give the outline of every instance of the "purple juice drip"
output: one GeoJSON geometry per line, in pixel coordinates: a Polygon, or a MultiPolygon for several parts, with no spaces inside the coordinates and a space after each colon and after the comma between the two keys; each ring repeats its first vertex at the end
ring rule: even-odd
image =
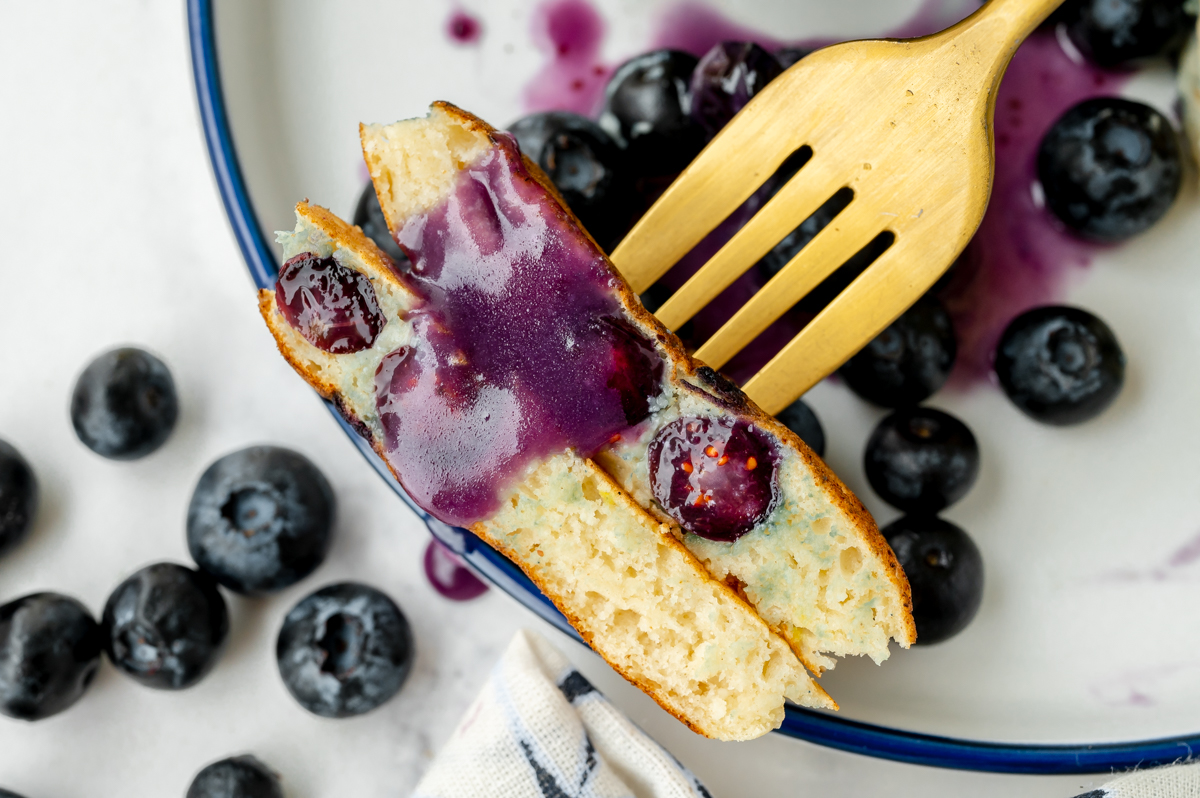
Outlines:
{"type": "Polygon", "coordinates": [[[572,448],[587,457],[648,414],[648,399],[661,390],[662,360],[629,322],[617,297],[618,280],[596,247],[573,226],[553,199],[525,171],[514,141],[504,135],[480,163],[462,173],[454,193],[438,208],[408,220],[396,237],[414,263],[408,281],[425,302],[409,314],[417,344],[388,354],[376,374],[376,396],[389,459],[405,489],[417,504],[450,525],[467,526],[496,512],[504,496],[536,461],[572,448]]]}
{"type": "Polygon", "coordinates": [[[600,49],[605,33],[604,21],[598,12],[585,0],[551,0],[539,6],[534,15],[533,37],[538,47],[549,56],[549,61],[528,85],[525,92],[525,104],[528,111],[565,110],[588,116],[599,110],[605,85],[612,69],[600,59],[600,49]]]}
{"type": "Polygon", "coordinates": [[[478,43],[482,36],[482,25],[478,18],[462,10],[458,10],[451,15],[446,24],[446,33],[452,41],[461,44],[468,45],[478,43]]]}
{"type": "Polygon", "coordinates": [[[467,601],[478,597],[488,590],[488,586],[469,570],[457,554],[435,539],[430,541],[425,551],[423,559],[424,572],[429,582],[438,593],[452,601],[467,601]]]}
{"type": "Polygon", "coordinates": [[[1019,48],[998,91],[995,119],[996,171],[990,203],[978,232],[968,248],[959,271],[941,296],[953,319],[958,340],[958,359],[949,384],[959,388],[990,378],[993,353],[1001,333],[1015,316],[1033,307],[1061,301],[1070,278],[1080,273],[1101,245],[1080,240],[1067,233],[1035,199],[1037,151],[1046,132],[1066,110],[1082,100],[1095,96],[1116,94],[1129,76],[1106,72],[1071,59],[1050,31],[1039,31],[1019,48]]]}

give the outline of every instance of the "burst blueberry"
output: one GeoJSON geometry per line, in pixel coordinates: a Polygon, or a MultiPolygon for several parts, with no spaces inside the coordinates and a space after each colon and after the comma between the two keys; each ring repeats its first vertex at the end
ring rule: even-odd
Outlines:
{"type": "Polygon", "coordinates": [[[216,665],[230,628],[227,608],[214,580],[207,574],[172,563],[157,563],[141,569],[120,584],[108,598],[101,621],[106,652],[115,666],[135,680],[148,687],[175,690],[187,688],[201,680],[216,665]]]}
{"type": "Polygon", "coordinates": [[[0,439],[0,558],[14,549],[27,535],[32,525],[37,506],[38,492],[36,477],[28,463],[16,449],[0,439]]]}
{"type": "Polygon", "coordinates": [[[302,455],[282,447],[256,446],[226,455],[211,465],[203,474],[193,493],[187,516],[187,536],[189,551],[198,565],[226,587],[239,593],[256,594],[281,590],[308,576],[323,562],[330,544],[335,507],[334,492],[321,471],[302,455]]]}
{"type": "Polygon", "coordinates": [[[392,261],[398,271],[403,273],[411,270],[411,263],[406,255],[393,238],[390,232],[372,182],[368,182],[359,198],[353,217],[353,224],[359,227],[392,261]]]}
{"type": "Polygon", "coordinates": [[[361,351],[371,347],[386,323],[370,280],[363,274],[341,264],[333,256],[321,257],[313,253],[303,253],[285,262],[279,274],[276,285],[277,305],[287,322],[315,347],[333,354],[343,354],[361,351]]]}
{"type": "Polygon", "coordinates": [[[1064,224],[1081,237],[1102,242],[1123,241],[1150,228],[1168,212],[1180,190],[1182,179],[1180,148],[1175,131],[1168,120],[1156,110],[1144,104],[1119,98],[1103,97],[1083,101],[1065,112],[1044,137],[1038,153],[1037,168],[1047,207],[1064,224]]]}
{"type": "Polygon", "coordinates": [[[1102,67],[1114,67],[1129,61],[1163,54],[1178,47],[1195,24],[1195,15],[1188,13],[1182,0],[1075,0],[1066,4],[1059,19],[1064,25],[1070,39],[1087,58],[1102,67]]]}
{"type": "Polygon", "coordinates": [[[883,529],[882,534],[894,551],[910,585],[918,645],[929,645],[944,641],[959,633],[971,622],[981,605],[984,585],[984,572],[981,554],[975,544],[963,530],[948,521],[931,516],[904,516],[883,529]]]}
{"type": "Polygon", "coordinates": [[[710,137],[714,136],[756,95],[771,81],[782,73],[783,68],[774,55],[752,42],[729,41],[718,43],[701,58],[693,72],[690,85],[691,101],[690,115],[710,137]]]}
{"type": "Polygon", "coordinates": [[[71,418],[77,436],[89,449],[102,456],[116,460],[133,460],[146,456],[159,448],[171,434],[178,416],[179,408],[175,385],[169,370],[161,360],[140,349],[126,347],[102,354],[87,366],[76,382],[71,401],[71,418]]]}
{"type": "Polygon", "coordinates": [[[1080,308],[1057,306],[1046,306],[1027,311],[1013,320],[1003,333],[996,351],[994,367],[1001,386],[1011,401],[1032,419],[1055,425],[1069,425],[1084,422],[1103,412],[1117,397],[1124,382],[1125,356],[1112,330],[1096,316],[1080,308]]]}
{"type": "Polygon", "coordinates": [[[824,456],[825,446],[825,434],[818,418],[810,406],[801,399],[798,399],[778,414],[776,418],[795,433],[811,449],[819,456],[824,456]]]}
{"type": "Polygon", "coordinates": [[[967,426],[949,414],[929,407],[913,407],[898,410],[882,420],[876,427],[867,443],[865,457],[865,471],[872,488],[888,503],[907,513],[926,514],[936,513],[962,498],[976,481],[979,468],[979,451],[975,437],[967,426]]]}
{"type": "Polygon", "coordinates": [[[281,677],[290,693],[307,710],[322,717],[340,718],[359,715],[377,708],[398,692],[409,674],[415,653],[412,635],[408,621],[397,605],[385,594],[364,584],[348,582],[327,586],[304,598],[286,616],[277,641],[276,654],[281,677]]]}
{"type": "Polygon", "coordinates": [[[269,767],[252,755],[242,755],[224,759],[208,765],[196,775],[186,794],[186,798],[284,798],[279,778],[269,767]]]}
{"type": "Polygon", "coordinates": [[[957,345],[951,320],[943,304],[934,297],[926,295],[843,366],[838,372],[849,387],[861,397],[879,406],[895,408],[917,404],[930,396],[946,382],[955,361],[957,345]]]}
{"type": "Polygon", "coordinates": [[[0,713],[13,718],[32,721],[46,718],[65,710],[81,698],[91,683],[99,666],[102,636],[99,626],[85,607],[76,600],[59,594],[46,592],[28,595],[0,606],[0,713]]]}
{"type": "Polygon", "coordinates": [[[520,118],[508,128],[525,155],[539,165],[562,195],[568,206],[579,218],[585,228],[607,252],[612,250],[630,226],[630,186],[623,152],[609,134],[594,122],[577,114],[563,111],[553,111],[533,114],[520,118]]]}
{"type": "Polygon", "coordinates": [[[647,177],[669,175],[681,171],[703,148],[705,138],[703,130],[691,118],[690,80],[698,60],[686,52],[664,49],[642,54],[627,62],[616,70],[607,85],[601,125],[626,146],[631,166],[638,175],[647,177]]]}

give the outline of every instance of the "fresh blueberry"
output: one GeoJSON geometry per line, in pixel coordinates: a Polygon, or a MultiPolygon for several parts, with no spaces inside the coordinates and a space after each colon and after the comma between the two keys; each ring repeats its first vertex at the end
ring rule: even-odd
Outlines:
{"type": "Polygon", "coordinates": [[[147,455],[159,448],[171,434],[178,416],[178,402],[174,382],[166,364],[152,355],[137,348],[121,348],[100,355],[87,366],[76,382],[71,403],[71,417],[77,436],[89,449],[102,456],[116,460],[134,460],[147,455]]]}
{"type": "Polygon", "coordinates": [[[357,225],[383,252],[391,258],[398,272],[407,272],[411,270],[411,263],[407,256],[392,237],[372,182],[368,182],[364,188],[356,207],[353,217],[353,224],[357,225]]]}
{"type": "Polygon", "coordinates": [[[108,598],[101,621],[105,650],[113,664],[143,685],[160,689],[184,689],[196,683],[210,671],[219,657],[229,630],[227,608],[214,580],[207,574],[172,563],[158,563],[143,568],[121,583],[108,598]]]}
{"type": "Polygon", "coordinates": [[[1076,0],[1068,3],[1060,17],[1072,42],[1090,60],[1103,67],[1113,67],[1131,60],[1163,54],[1181,44],[1195,24],[1195,14],[1189,15],[1182,0],[1076,0]]]}
{"type": "Polygon", "coordinates": [[[951,320],[943,304],[937,298],[926,295],[843,366],[838,373],[857,395],[879,406],[895,408],[918,404],[930,396],[947,381],[955,360],[957,345],[951,320]]]}
{"type": "Polygon", "coordinates": [[[542,168],[587,230],[606,251],[613,249],[630,226],[630,183],[625,166],[625,154],[608,133],[594,122],[577,114],[563,111],[552,111],[525,116],[510,126],[509,131],[516,139],[523,153],[542,168]]]}
{"type": "Polygon", "coordinates": [[[22,796],[10,791],[0,788],[0,798],[22,798],[22,796]]]}
{"type": "Polygon", "coordinates": [[[38,491],[36,478],[30,466],[16,449],[0,439],[0,557],[12,550],[23,540],[31,528],[37,505],[38,491]]]}
{"type": "Polygon", "coordinates": [[[704,132],[691,118],[690,81],[698,60],[688,53],[674,50],[657,50],[635,57],[617,69],[607,85],[604,109],[601,116],[601,125],[621,143],[626,145],[631,167],[641,176],[662,176],[679,172],[699,153],[705,142],[704,132]]]}
{"type": "Polygon", "coordinates": [[[882,534],[893,550],[909,581],[918,645],[929,645],[949,639],[966,627],[976,614],[981,603],[984,584],[984,570],[980,552],[968,535],[954,524],[933,516],[904,516],[883,529],[882,534]]]}
{"type": "Polygon", "coordinates": [[[314,253],[302,253],[284,262],[277,279],[275,293],[277,306],[287,322],[315,347],[335,355],[362,351],[372,346],[386,322],[370,280],[363,274],[341,264],[332,256],[322,257],[314,253]]]}
{"type": "Polygon", "coordinates": [[[408,621],[394,602],[378,590],[359,583],[339,583],[322,588],[301,601],[286,616],[277,641],[276,654],[280,672],[286,688],[306,710],[323,717],[342,718],[366,713],[385,703],[401,688],[409,673],[414,657],[414,644],[408,621]]]}
{"type": "Polygon", "coordinates": [[[825,437],[823,429],[817,417],[811,408],[802,399],[798,399],[778,414],[776,418],[800,437],[803,442],[816,454],[823,457],[825,448],[825,437]]]}
{"type": "Polygon", "coordinates": [[[691,115],[710,137],[714,136],[757,94],[771,81],[782,73],[783,68],[774,55],[752,42],[728,41],[719,43],[709,50],[698,63],[692,75],[690,89],[692,98],[691,115]]]}
{"type": "Polygon", "coordinates": [[[335,507],[334,492],[322,473],[307,458],[291,450],[272,446],[257,446],[231,453],[213,463],[203,474],[194,491],[188,511],[187,534],[189,550],[196,563],[224,586],[239,593],[254,594],[282,590],[309,575],[323,562],[330,544],[335,507]]]}
{"type": "Polygon", "coordinates": [[[974,483],[979,470],[979,451],[975,438],[967,426],[951,415],[928,407],[912,407],[898,410],[880,421],[866,444],[865,471],[871,486],[888,503],[907,513],[922,514],[936,513],[963,497],[974,483]]]}
{"type": "MultiPolygon", "coordinates": [[[[843,210],[847,207],[854,197],[854,192],[848,188],[842,188],[790,233],[766,255],[759,262],[759,268],[763,270],[765,279],[771,279],[777,274],[823,229],[843,210]]],[[[779,181],[779,188],[793,175],[780,175],[783,179],[779,181]]]]}
{"type": "Polygon", "coordinates": [[[776,50],[774,54],[781,66],[785,69],[793,65],[809,55],[815,50],[809,48],[793,46],[788,46],[776,50]]]}
{"type": "Polygon", "coordinates": [[[253,755],[242,755],[221,760],[208,765],[197,774],[186,794],[186,798],[284,798],[278,775],[253,755]]]}
{"type": "Polygon", "coordinates": [[[1120,392],[1124,380],[1125,356],[1111,329],[1093,314],[1078,308],[1058,306],[1045,306],[1028,311],[1015,318],[1004,331],[996,350],[994,369],[1006,394],[1017,407],[1036,420],[1055,425],[1072,425],[1091,419],[1107,408],[1120,392]]]}
{"type": "Polygon", "coordinates": [[[14,718],[33,721],[49,717],[68,708],[82,697],[97,672],[102,645],[101,630],[87,609],[74,599],[56,593],[38,593],[22,597],[0,607],[0,713],[14,718]]]}
{"type": "Polygon", "coordinates": [[[1064,113],[1042,140],[1037,160],[1038,174],[1048,208],[1069,228],[1083,238],[1104,242],[1122,241],[1149,229],[1166,214],[1179,192],[1182,181],[1180,149],[1176,134],[1168,120],[1156,110],[1144,104],[1119,98],[1103,97],[1083,101],[1064,113]]]}
{"type": "Polygon", "coordinates": [[[770,512],[776,502],[775,470],[776,458],[769,442],[758,429],[744,421],[723,416],[716,418],[683,417],[665,426],[651,440],[648,454],[652,494],[659,505],[688,532],[711,540],[732,541],[747,533],[770,512]]]}

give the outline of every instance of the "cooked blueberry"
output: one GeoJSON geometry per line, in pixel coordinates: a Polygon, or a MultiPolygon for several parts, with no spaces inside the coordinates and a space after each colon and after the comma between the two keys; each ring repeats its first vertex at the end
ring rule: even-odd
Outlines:
{"type": "Polygon", "coordinates": [[[16,547],[25,537],[31,528],[37,505],[38,493],[36,478],[28,463],[16,449],[0,439],[0,557],[16,547]]]}
{"type": "Polygon", "coordinates": [[[1195,15],[1189,15],[1182,0],[1076,0],[1067,4],[1060,20],[1065,23],[1068,36],[1084,55],[1099,66],[1112,67],[1131,60],[1163,54],[1183,42],[1187,34],[1195,25],[1195,15]]]}
{"type": "Polygon", "coordinates": [[[365,275],[341,264],[333,256],[321,257],[313,253],[303,253],[285,262],[279,274],[276,285],[276,302],[284,318],[310,343],[320,349],[335,354],[353,353],[369,348],[374,342],[386,323],[371,282],[365,275]]]}
{"type": "Polygon", "coordinates": [[[278,638],[276,652],[279,669],[285,686],[303,708],[320,716],[338,718],[362,714],[382,705],[398,691],[408,676],[414,657],[414,644],[408,621],[394,602],[380,591],[360,583],[340,583],[323,588],[305,598],[287,614],[278,638]]]}
{"type": "Polygon", "coordinates": [[[934,297],[926,295],[843,366],[838,373],[858,396],[880,406],[894,408],[917,404],[930,396],[946,382],[955,361],[957,346],[951,319],[942,303],[934,297]]]}
{"type": "Polygon", "coordinates": [[[189,550],[196,563],[224,586],[239,593],[256,594],[284,589],[307,576],[323,562],[330,544],[335,507],[334,492],[322,473],[306,457],[288,449],[271,446],[255,446],[229,454],[213,463],[203,474],[194,491],[188,511],[187,534],[189,550]]]}
{"type": "Polygon", "coordinates": [[[994,368],[1004,391],[1016,406],[1035,420],[1057,425],[1071,425],[1091,419],[1107,408],[1120,392],[1124,379],[1125,357],[1111,329],[1093,314],[1078,308],[1058,306],[1045,306],[1028,311],[1014,319],[1004,331],[996,350],[994,368]]]}
{"type": "Polygon", "coordinates": [[[979,465],[979,452],[975,438],[967,426],[951,415],[929,407],[913,407],[898,410],[880,421],[866,444],[865,471],[872,488],[888,503],[907,513],[935,513],[954,503],[967,493],[977,477],[979,465]]]}
{"type": "Polygon", "coordinates": [[[728,41],[716,44],[698,63],[693,72],[690,87],[692,116],[710,138],[721,130],[742,108],[772,80],[783,72],[783,68],[772,54],[753,42],[728,41]]]}
{"type": "Polygon", "coordinates": [[[625,154],[608,133],[594,122],[577,114],[563,111],[552,111],[525,116],[509,127],[524,154],[539,165],[562,195],[567,204],[601,246],[607,250],[613,249],[631,225],[630,184],[625,166],[625,154]]]}
{"type": "Polygon", "coordinates": [[[121,348],[101,355],[91,362],[76,381],[71,404],[71,417],[76,434],[87,447],[99,455],[116,460],[134,460],[149,454],[159,448],[172,432],[178,416],[178,402],[174,382],[166,365],[156,357],[137,348],[121,348]]]}
{"type": "Polygon", "coordinates": [[[819,456],[823,456],[825,448],[825,437],[823,429],[817,417],[810,407],[802,399],[797,399],[794,403],[779,413],[776,418],[800,437],[802,441],[819,456]]]}
{"type": "Polygon", "coordinates": [[[283,798],[283,793],[278,776],[273,771],[254,756],[244,755],[225,759],[208,765],[197,774],[186,794],[186,798],[283,798]]]}
{"type": "Polygon", "coordinates": [[[689,85],[698,59],[688,53],[674,50],[657,50],[635,57],[617,69],[607,85],[604,110],[601,117],[601,125],[626,146],[632,168],[641,176],[671,175],[680,171],[704,148],[704,131],[690,117],[691,99],[689,85]]]}
{"type": "Polygon", "coordinates": [[[790,46],[777,49],[774,54],[781,66],[785,69],[795,64],[813,52],[813,49],[803,47],[790,46]]]}
{"type": "Polygon", "coordinates": [[[229,630],[229,621],[225,602],[210,575],[172,563],[158,563],[143,568],[121,583],[108,598],[101,621],[105,650],[114,665],[141,684],[158,689],[184,689],[196,683],[210,671],[219,657],[229,630]]]}
{"type": "Polygon", "coordinates": [[[0,606],[0,713],[14,718],[33,721],[49,717],[66,709],[80,699],[90,684],[99,666],[102,636],[99,626],[84,606],[74,599],[54,593],[38,593],[25,596],[0,606]]]}
{"type": "Polygon", "coordinates": [[[769,442],[758,429],[744,421],[723,416],[716,418],[684,417],[663,427],[654,437],[649,447],[649,469],[654,500],[686,531],[711,540],[733,541],[748,532],[771,511],[777,499],[774,476],[776,457],[769,442]]]}
{"type": "Polygon", "coordinates": [[[883,529],[882,533],[894,552],[909,581],[918,645],[929,645],[949,639],[966,627],[976,614],[981,603],[984,584],[984,570],[980,552],[968,535],[960,528],[942,519],[931,516],[904,516],[883,529]]]}
{"type": "Polygon", "coordinates": [[[1084,238],[1105,242],[1122,241],[1147,230],[1166,214],[1179,192],[1182,180],[1180,149],[1175,132],[1166,118],[1148,105],[1119,98],[1103,97],[1083,101],[1067,111],[1042,139],[1036,166],[1048,209],[1069,228],[1084,238]]]}
{"type": "Polygon", "coordinates": [[[411,264],[407,256],[392,237],[372,182],[368,182],[359,198],[353,217],[353,223],[361,228],[364,234],[375,242],[378,247],[391,258],[398,271],[407,272],[411,270],[411,264]]]}

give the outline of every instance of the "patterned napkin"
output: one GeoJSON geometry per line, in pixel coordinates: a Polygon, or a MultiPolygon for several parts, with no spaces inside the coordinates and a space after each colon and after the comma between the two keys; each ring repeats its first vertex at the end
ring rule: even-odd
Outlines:
{"type": "Polygon", "coordinates": [[[1200,794],[1200,762],[1189,762],[1173,766],[1134,772],[1120,777],[1098,789],[1081,795],[1076,798],[1197,798],[1200,794]]]}

